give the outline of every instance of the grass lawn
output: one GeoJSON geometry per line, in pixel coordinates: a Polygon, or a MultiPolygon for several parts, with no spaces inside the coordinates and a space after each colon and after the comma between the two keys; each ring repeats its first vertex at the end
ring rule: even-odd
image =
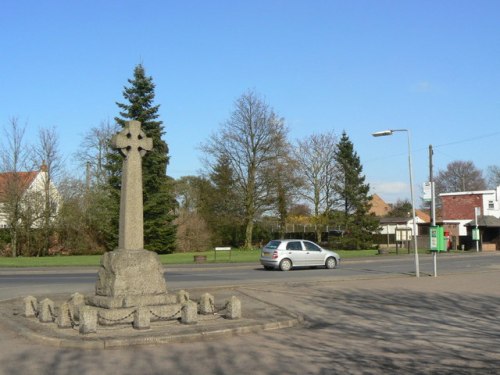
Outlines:
{"type": "MultiPolygon", "coordinates": [[[[83,255],[81,256],[58,256],[36,257],[19,257],[15,258],[7,257],[0,257],[0,267],[55,267],[62,266],[99,266],[101,255],[83,255]]],[[[216,260],[214,251],[180,253],[160,255],[160,259],[163,264],[190,264],[194,263],[193,255],[206,255],[208,263],[243,263],[258,262],[260,253],[260,249],[248,250],[235,249],[231,251],[231,259],[229,259],[229,251],[218,251],[216,260]]],[[[336,252],[344,259],[362,257],[373,257],[378,254],[377,250],[341,251],[336,252]]]]}

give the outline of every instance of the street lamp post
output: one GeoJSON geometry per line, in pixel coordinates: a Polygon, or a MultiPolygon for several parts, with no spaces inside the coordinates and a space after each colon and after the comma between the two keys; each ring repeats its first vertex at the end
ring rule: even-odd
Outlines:
{"type": "Polygon", "coordinates": [[[415,209],[415,204],[413,188],[413,173],[411,151],[411,135],[409,129],[393,129],[389,130],[386,130],[373,133],[371,134],[375,137],[385,136],[389,136],[396,132],[407,132],[408,148],[409,176],[410,182],[410,190],[412,205],[413,233],[414,252],[415,260],[415,267],[416,277],[420,277],[419,268],[419,262],[417,240],[417,227],[415,209]]]}

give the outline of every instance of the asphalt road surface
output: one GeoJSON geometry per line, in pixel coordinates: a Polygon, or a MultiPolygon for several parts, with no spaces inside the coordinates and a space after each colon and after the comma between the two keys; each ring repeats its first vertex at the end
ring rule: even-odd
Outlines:
{"type": "MultiPolygon", "coordinates": [[[[304,324],[297,327],[195,342],[120,348],[109,350],[83,350],[79,348],[62,348],[30,340],[4,327],[0,320],[0,374],[17,375],[31,374],[64,375],[74,373],[90,375],[98,374],[149,375],[172,374],[237,374],[241,375],[294,374],[354,374],[436,374],[455,375],[498,374],[500,366],[500,328],[497,320],[500,315],[500,253],[459,255],[441,254],[438,259],[438,278],[433,277],[433,256],[422,256],[420,260],[421,278],[414,277],[413,256],[379,257],[372,260],[347,260],[337,270],[309,269],[281,272],[264,271],[256,264],[233,264],[166,266],[166,278],[170,290],[195,286],[213,288],[217,285],[244,286],[234,288],[255,298],[304,317],[304,324]]],[[[92,268],[0,270],[0,299],[30,294],[41,295],[57,292],[92,291],[96,277],[96,270],[92,268]]]]}
{"type": "MultiPolygon", "coordinates": [[[[266,271],[258,264],[237,264],[167,265],[165,274],[168,288],[173,290],[212,286],[234,286],[266,283],[271,285],[292,282],[309,282],[313,281],[373,278],[411,276],[415,275],[414,255],[393,257],[382,257],[374,259],[350,259],[341,262],[337,269],[329,270],[320,268],[314,269],[298,269],[287,272],[275,271],[266,271]]],[[[97,268],[87,267],[85,268],[60,268],[0,269],[0,301],[21,296],[54,293],[92,292],[97,276],[97,268]]],[[[495,269],[500,269],[500,254],[494,253],[465,253],[464,255],[458,254],[439,254],[437,258],[437,267],[438,275],[455,274],[495,269]]],[[[420,256],[420,271],[421,277],[434,276],[434,261],[431,255],[420,256]]]]}

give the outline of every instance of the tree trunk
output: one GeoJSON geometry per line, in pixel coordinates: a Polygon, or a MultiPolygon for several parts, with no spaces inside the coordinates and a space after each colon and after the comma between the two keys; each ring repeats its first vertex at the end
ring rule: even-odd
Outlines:
{"type": "Polygon", "coordinates": [[[17,257],[17,232],[15,229],[11,229],[11,246],[12,256],[13,258],[17,257]]]}
{"type": "Polygon", "coordinates": [[[317,243],[321,243],[322,239],[322,231],[320,226],[316,226],[316,233],[317,243]]]}
{"type": "Polygon", "coordinates": [[[248,218],[249,220],[247,221],[246,228],[245,245],[243,246],[247,249],[251,249],[252,247],[253,227],[253,218],[248,218]]]}

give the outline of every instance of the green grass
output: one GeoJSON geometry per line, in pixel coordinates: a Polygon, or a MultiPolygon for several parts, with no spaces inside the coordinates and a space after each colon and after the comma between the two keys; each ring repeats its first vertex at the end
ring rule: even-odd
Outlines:
{"type": "Polygon", "coordinates": [[[36,267],[79,266],[98,266],[100,263],[100,255],[86,255],[84,256],[58,256],[36,257],[19,257],[15,258],[7,257],[0,257],[0,267],[36,267]]]}
{"type": "MultiPolygon", "coordinates": [[[[100,263],[101,255],[87,255],[83,256],[58,256],[36,257],[19,257],[15,258],[7,257],[0,257],[0,267],[53,267],[76,266],[90,266],[97,267],[100,263]]],[[[249,250],[235,249],[231,251],[231,259],[229,259],[229,251],[218,251],[216,261],[214,250],[202,252],[193,252],[169,254],[159,256],[162,263],[167,265],[174,264],[194,264],[194,255],[205,255],[207,258],[207,263],[239,263],[258,262],[260,253],[260,249],[249,250]]],[[[363,257],[368,258],[378,256],[378,250],[359,250],[355,251],[337,250],[342,259],[358,258],[363,257]]],[[[406,251],[399,251],[400,256],[408,253],[406,251]]],[[[395,255],[395,251],[391,251],[388,255],[395,255]]],[[[423,250],[418,253],[424,253],[423,250]]]]}

